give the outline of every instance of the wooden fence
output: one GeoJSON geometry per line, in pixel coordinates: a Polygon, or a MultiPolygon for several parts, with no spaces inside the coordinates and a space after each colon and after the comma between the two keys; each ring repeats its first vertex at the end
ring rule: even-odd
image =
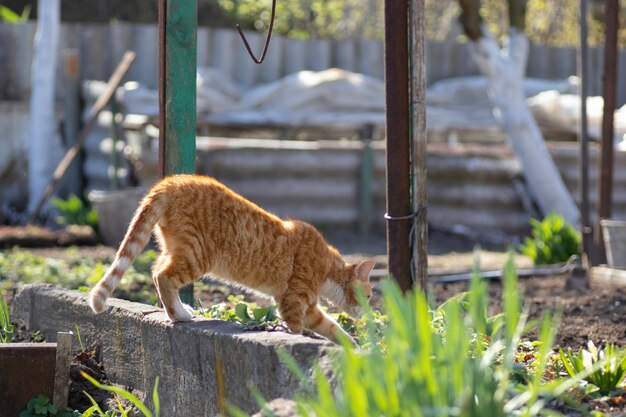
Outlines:
{"type": "MultiPolygon", "coordinates": [[[[198,138],[198,159],[197,172],[213,176],[261,206],[281,216],[299,218],[327,228],[360,228],[362,222],[368,222],[371,230],[384,231],[385,193],[385,157],[383,143],[374,143],[374,159],[369,197],[372,202],[372,213],[364,213],[362,204],[362,165],[363,144],[357,141],[347,142],[323,141],[317,142],[267,141],[255,140],[198,138]]],[[[451,147],[444,144],[430,144],[428,148],[428,219],[430,227],[466,234],[470,236],[502,242],[525,235],[529,228],[529,217],[535,214],[523,181],[521,170],[509,147],[501,145],[451,147]]],[[[572,143],[561,143],[548,146],[571,193],[578,200],[578,146],[572,143]]],[[[613,218],[626,220],[626,153],[616,153],[613,218]]],[[[597,145],[591,148],[591,181],[595,184],[597,177],[597,145]]],[[[597,198],[597,193],[592,185],[592,208],[597,198]]]]}
{"type": "MultiPolygon", "coordinates": [[[[383,79],[383,41],[368,39],[351,39],[343,40],[321,39],[298,40],[274,36],[264,65],[256,65],[250,59],[235,29],[214,29],[202,27],[198,31],[198,66],[213,66],[221,69],[243,86],[274,81],[286,75],[303,69],[318,70],[335,67],[363,73],[383,79]]],[[[88,24],[64,23],[61,30],[60,49],[73,48],[80,50],[81,79],[107,79],[125,50],[132,49],[137,53],[137,59],[127,78],[138,81],[151,88],[157,87],[157,27],[153,25],[123,23],[109,24],[88,24]]],[[[0,24],[0,99],[20,100],[27,97],[30,87],[30,69],[35,25],[31,22],[18,25],[0,24]]],[[[428,41],[426,50],[427,85],[444,78],[478,74],[478,70],[470,58],[468,44],[448,41],[444,42],[428,41]]],[[[528,76],[549,79],[562,79],[576,73],[576,48],[554,48],[541,45],[531,45],[527,71],[528,76]]],[[[600,95],[603,66],[603,48],[590,48],[590,94],[600,95]]],[[[620,71],[617,90],[619,106],[626,103],[626,71],[620,71]]],[[[259,33],[247,33],[248,38],[254,50],[260,49],[263,39],[259,33]]],[[[626,68],[626,50],[620,50],[618,57],[619,68],[626,68]]],[[[58,71],[57,79],[60,93],[62,71],[58,71]]]]}

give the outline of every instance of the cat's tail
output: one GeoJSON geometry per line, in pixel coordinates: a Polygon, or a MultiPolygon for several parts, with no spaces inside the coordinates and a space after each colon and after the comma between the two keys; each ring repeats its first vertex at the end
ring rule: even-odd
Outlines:
{"type": "Polygon", "coordinates": [[[153,191],[144,198],[134,215],[130,225],[122,242],[110,267],[104,276],[90,292],[89,300],[89,304],[95,313],[101,313],[105,307],[106,301],[112,293],[125,273],[146,245],[151,235],[152,230],[165,211],[167,206],[167,200],[166,195],[153,191]]]}

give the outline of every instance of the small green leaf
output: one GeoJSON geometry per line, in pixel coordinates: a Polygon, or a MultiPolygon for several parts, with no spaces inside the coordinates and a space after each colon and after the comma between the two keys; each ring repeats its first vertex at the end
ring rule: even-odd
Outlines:
{"type": "Polygon", "coordinates": [[[251,318],[248,313],[248,308],[247,304],[243,303],[238,303],[235,308],[235,312],[236,314],[243,323],[246,324],[251,321],[251,318]]]}
{"type": "Polygon", "coordinates": [[[258,307],[260,308],[256,308],[252,311],[254,319],[258,321],[260,321],[268,314],[269,310],[269,308],[263,307],[258,307]]]}
{"type": "Polygon", "coordinates": [[[276,310],[277,312],[277,305],[272,305],[269,309],[268,313],[266,315],[266,321],[274,321],[277,317],[276,310]]]}

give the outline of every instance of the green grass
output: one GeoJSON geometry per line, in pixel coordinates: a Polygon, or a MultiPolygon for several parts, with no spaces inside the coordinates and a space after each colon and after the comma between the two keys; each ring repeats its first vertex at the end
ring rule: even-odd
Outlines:
{"type": "MultiPolygon", "coordinates": [[[[0,287],[7,287],[14,286],[18,283],[47,283],[68,289],[72,289],[87,292],[94,284],[100,280],[110,265],[111,258],[103,261],[81,256],[75,249],[69,248],[63,259],[52,258],[37,255],[25,250],[15,249],[0,252],[0,287]]],[[[155,251],[147,251],[140,255],[133,265],[125,275],[117,289],[122,298],[154,305],[157,300],[157,295],[153,288],[152,279],[150,275],[150,268],[156,256],[155,251]]]]}
{"type": "Polygon", "coordinates": [[[144,402],[127,390],[111,385],[102,384],[84,372],[81,372],[82,377],[99,389],[111,392],[115,395],[117,402],[118,410],[103,411],[94,399],[87,393],[82,391],[90,400],[93,405],[83,412],[69,409],[59,410],[52,404],[47,396],[43,395],[39,395],[31,399],[28,403],[26,409],[20,412],[19,417],[134,417],[138,415],[133,413],[132,408],[123,406],[120,398],[124,399],[138,410],[145,417],[159,417],[160,411],[160,401],[158,391],[158,376],[155,381],[152,398],[153,402],[153,410],[149,409],[144,402]]]}
{"type": "Polygon", "coordinates": [[[524,242],[519,249],[521,253],[531,258],[536,265],[555,264],[553,263],[565,262],[573,255],[580,255],[580,246],[581,238],[580,234],[573,226],[566,222],[562,216],[552,212],[547,215],[542,221],[530,218],[531,230],[531,236],[525,238],[524,242]]]}
{"type": "Polygon", "coordinates": [[[472,281],[470,291],[450,300],[436,310],[430,309],[426,298],[420,290],[403,295],[394,281],[385,282],[382,289],[389,323],[380,330],[371,317],[365,321],[368,331],[369,349],[355,351],[346,343],[345,354],[338,357],[336,387],[319,371],[310,392],[298,399],[300,413],[304,416],[359,416],[421,416],[436,417],[461,416],[465,417],[532,416],[550,414],[546,407],[548,400],[561,394],[572,385],[560,380],[546,380],[544,376],[550,364],[555,330],[553,315],[546,314],[541,322],[540,338],[534,356],[534,366],[525,370],[524,377],[520,378],[520,365],[516,360],[523,332],[527,325],[527,313],[522,308],[512,261],[508,263],[504,276],[503,312],[491,318],[487,314],[488,296],[486,283],[476,279],[472,281]],[[377,343],[382,330],[383,343],[377,343]]]}
{"type": "MultiPolygon", "coordinates": [[[[560,349],[559,353],[560,359],[567,373],[572,377],[577,377],[577,375],[584,375],[584,379],[590,384],[597,387],[598,392],[602,395],[607,395],[618,388],[624,381],[626,374],[626,352],[618,350],[614,345],[607,343],[604,349],[599,349],[590,341],[587,349],[580,348],[577,354],[574,354],[571,348],[560,349]]],[[[586,388],[586,392],[596,391],[593,389],[586,388]]]]}
{"type": "Polygon", "coordinates": [[[14,341],[17,335],[16,327],[11,323],[9,311],[8,306],[0,288],[0,343],[10,343],[14,341]]]}

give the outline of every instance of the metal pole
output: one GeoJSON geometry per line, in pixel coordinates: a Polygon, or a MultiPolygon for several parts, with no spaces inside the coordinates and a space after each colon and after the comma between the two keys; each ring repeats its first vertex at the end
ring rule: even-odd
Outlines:
{"type": "Polygon", "coordinates": [[[588,45],[587,38],[588,34],[587,25],[587,0],[580,0],[579,18],[580,30],[580,44],[578,56],[578,66],[579,76],[581,81],[580,88],[581,118],[579,135],[580,151],[580,178],[579,182],[580,200],[582,241],[583,251],[593,263],[594,256],[593,243],[593,230],[590,219],[589,200],[589,156],[588,133],[587,103],[588,91],[588,45]]]}
{"type": "Polygon", "coordinates": [[[594,239],[600,255],[600,262],[605,262],[606,258],[602,230],[600,226],[600,220],[610,218],[611,214],[613,179],[614,151],[614,114],[616,106],[616,99],[617,85],[616,81],[617,67],[617,37],[619,6],[619,0],[606,0],[605,5],[605,48],[603,86],[603,98],[604,103],[602,127],[598,205],[598,216],[594,239]]]}
{"type": "MultiPolygon", "coordinates": [[[[159,29],[159,108],[160,112],[159,125],[159,164],[161,176],[195,173],[196,143],[196,77],[197,55],[197,0],[159,0],[159,29]]],[[[181,300],[188,304],[193,304],[193,285],[180,290],[181,300]]]]}
{"type": "Polygon", "coordinates": [[[413,219],[409,217],[412,213],[410,193],[411,183],[409,128],[409,64],[408,1],[385,0],[385,67],[387,158],[387,234],[389,265],[389,272],[403,290],[409,290],[413,284],[411,269],[410,230],[413,219]]]}
{"type": "Polygon", "coordinates": [[[411,81],[410,86],[410,111],[412,144],[413,194],[413,211],[419,214],[414,220],[412,267],[417,284],[422,288],[426,288],[428,277],[428,261],[427,254],[428,234],[427,211],[427,139],[426,130],[425,75],[426,71],[425,64],[425,4],[424,0],[411,0],[409,26],[411,35],[410,62],[411,81]]]}

